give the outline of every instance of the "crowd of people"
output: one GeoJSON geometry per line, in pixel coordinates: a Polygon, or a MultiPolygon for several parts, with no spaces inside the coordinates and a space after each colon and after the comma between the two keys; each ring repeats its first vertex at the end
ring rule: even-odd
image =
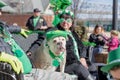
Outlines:
{"type": "Polygon", "coordinates": [[[94,54],[101,54],[103,50],[104,45],[107,45],[108,47],[109,56],[108,57],[108,62],[106,66],[101,69],[104,72],[110,73],[113,77],[114,79],[119,80],[120,65],[119,63],[120,59],[119,54],[119,49],[120,51],[119,44],[118,31],[114,30],[111,31],[111,37],[107,37],[104,33],[105,32],[102,26],[100,25],[96,25],[93,31],[93,33],[91,33],[88,39],[88,41],[95,44],[92,54],[93,54],[93,58],[92,62],[87,59],[86,60],[86,55],[87,51],[85,46],[83,45],[82,41],[79,36],[76,32],[73,26],[74,19],[74,15],[71,11],[67,10],[65,10],[60,13],[59,14],[58,12],[60,21],[56,26],[52,27],[48,27],[47,24],[47,22],[45,20],[40,14],[40,10],[37,8],[36,7],[33,11],[33,16],[30,17],[26,23],[26,28],[27,26],[28,30],[25,30],[19,27],[15,27],[19,25],[12,25],[12,27],[5,25],[1,20],[0,25],[0,48],[0,61],[3,62],[7,62],[11,64],[13,68],[13,69],[17,74],[22,73],[30,73],[31,70],[33,66],[32,65],[28,57],[28,56],[35,55],[32,53],[35,53],[36,49],[39,48],[44,40],[45,38],[45,37],[44,33],[38,33],[38,37],[31,45],[26,53],[20,48],[19,47],[10,43],[9,40],[13,40],[11,36],[13,32],[23,34],[23,35],[30,31],[45,31],[45,32],[53,30],[59,30],[68,32],[68,39],[66,43],[66,48],[67,52],[66,59],[65,73],[77,75],[78,76],[78,80],[98,80],[98,74],[96,66],[92,63],[95,61],[94,58],[94,54]],[[115,55],[117,56],[119,57],[115,57],[115,55]],[[4,28],[2,27],[5,26],[4,28]],[[8,38],[5,37],[7,36],[8,38]],[[12,58],[7,58],[10,57],[12,58]],[[15,65],[18,64],[17,66],[15,65]]]}

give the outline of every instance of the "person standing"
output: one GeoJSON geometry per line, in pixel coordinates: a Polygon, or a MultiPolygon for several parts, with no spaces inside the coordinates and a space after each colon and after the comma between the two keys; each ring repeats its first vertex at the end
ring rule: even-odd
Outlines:
{"type": "Polygon", "coordinates": [[[113,51],[111,50],[117,49],[119,45],[118,32],[119,31],[113,30],[111,32],[111,36],[107,41],[106,45],[108,46],[108,52],[113,51]]]}
{"type": "MultiPolygon", "coordinates": [[[[38,30],[43,31],[44,31],[48,28],[47,24],[45,20],[40,14],[41,11],[37,8],[36,7],[33,11],[33,15],[29,18],[26,24],[26,26],[29,30],[36,31],[40,31],[38,30]]],[[[33,52],[34,54],[34,52],[41,44],[44,39],[44,34],[42,33],[38,33],[38,37],[37,40],[34,41],[31,45],[27,51],[27,55],[31,55],[33,52]]]]}
{"type": "Polygon", "coordinates": [[[33,11],[33,15],[29,18],[26,24],[26,27],[30,30],[39,30],[43,29],[43,30],[47,28],[47,24],[45,20],[41,15],[40,13],[41,11],[37,8],[36,7],[33,11]]]}

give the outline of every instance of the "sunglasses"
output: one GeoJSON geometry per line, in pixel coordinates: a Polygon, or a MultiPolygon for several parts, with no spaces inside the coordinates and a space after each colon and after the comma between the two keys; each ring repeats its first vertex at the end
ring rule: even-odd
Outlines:
{"type": "Polygon", "coordinates": [[[72,19],[70,18],[64,19],[66,18],[61,18],[61,22],[68,22],[68,23],[72,22],[72,19]]]}

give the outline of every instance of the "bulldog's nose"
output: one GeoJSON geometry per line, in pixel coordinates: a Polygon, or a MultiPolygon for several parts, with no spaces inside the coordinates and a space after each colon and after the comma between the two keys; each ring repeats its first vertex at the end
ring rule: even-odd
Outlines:
{"type": "Polygon", "coordinates": [[[62,45],[62,42],[58,42],[57,45],[62,45]]]}

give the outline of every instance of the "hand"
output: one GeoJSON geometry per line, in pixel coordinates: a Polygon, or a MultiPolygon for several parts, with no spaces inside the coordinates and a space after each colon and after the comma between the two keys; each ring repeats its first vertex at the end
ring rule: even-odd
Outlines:
{"type": "Polygon", "coordinates": [[[85,58],[80,58],[80,61],[82,65],[88,69],[88,66],[86,62],[85,58]]]}
{"type": "Polygon", "coordinates": [[[103,37],[99,36],[98,37],[98,38],[101,42],[103,39],[103,37]]]}
{"type": "Polygon", "coordinates": [[[31,54],[33,53],[29,52],[28,51],[27,56],[31,56],[31,54]]]}
{"type": "Polygon", "coordinates": [[[30,33],[30,31],[25,29],[21,29],[21,33],[20,31],[21,35],[22,35],[26,38],[27,38],[29,33],[30,33]]]}
{"type": "Polygon", "coordinates": [[[15,72],[18,74],[21,72],[23,73],[23,68],[22,64],[17,57],[11,55],[6,53],[2,52],[0,56],[0,61],[2,62],[6,62],[10,64],[15,72]]]}

